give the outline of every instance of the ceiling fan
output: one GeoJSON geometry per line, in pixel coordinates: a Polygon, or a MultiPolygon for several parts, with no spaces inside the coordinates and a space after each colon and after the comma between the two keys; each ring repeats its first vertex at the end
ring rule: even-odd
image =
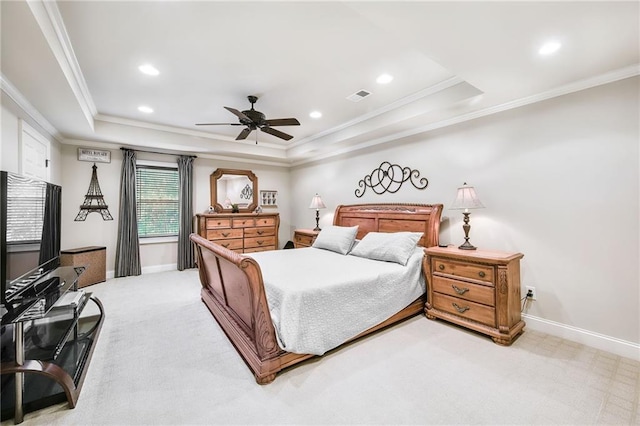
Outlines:
{"type": "Polygon", "coordinates": [[[247,97],[251,105],[251,109],[243,111],[228,107],[223,107],[239,118],[239,123],[198,123],[195,125],[222,125],[245,126],[245,127],[236,138],[236,140],[245,140],[253,130],[259,130],[285,140],[289,140],[294,137],[271,127],[276,126],[287,126],[300,125],[299,121],[295,118],[267,119],[263,113],[254,109],[254,105],[258,98],[251,95],[247,97]]]}

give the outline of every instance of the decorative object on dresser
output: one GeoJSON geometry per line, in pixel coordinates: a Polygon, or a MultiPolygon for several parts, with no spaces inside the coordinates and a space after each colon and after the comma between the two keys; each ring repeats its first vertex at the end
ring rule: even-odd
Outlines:
{"type": "Polygon", "coordinates": [[[396,193],[400,188],[404,182],[410,181],[413,186],[417,189],[425,189],[428,185],[428,181],[425,177],[419,178],[420,172],[415,169],[413,170],[409,167],[402,167],[396,164],[392,164],[385,161],[377,168],[372,171],[370,175],[365,176],[358,184],[359,188],[355,190],[355,195],[359,198],[363,196],[368,186],[378,195],[383,194],[387,192],[392,193],[396,193]]]}
{"type": "Polygon", "coordinates": [[[60,262],[61,266],[81,266],[87,268],[78,280],[78,287],[81,288],[90,285],[106,281],[106,247],[93,246],[76,248],[61,251],[60,262]]]}
{"type": "Polygon", "coordinates": [[[271,190],[260,190],[260,203],[263,208],[277,208],[277,191],[271,190]]]}
{"type": "Polygon", "coordinates": [[[251,170],[224,169],[220,168],[215,170],[210,176],[210,196],[211,205],[217,213],[221,212],[226,213],[232,211],[233,205],[237,205],[239,213],[249,213],[255,210],[258,205],[257,199],[258,193],[258,178],[251,170]]]}
{"type": "Polygon", "coordinates": [[[520,302],[520,260],[524,254],[481,250],[467,251],[452,247],[445,248],[437,247],[426,248],[427,259],[425,273],[427,280],[427,302],[424,309],[428,319],[439,318],[488,335],[497,343],[503,345],[510,345],[517,335],[522,332],[525,324],[521,319],[520,302]]]}
{"type": "Polygon", "coordinates": [[[458,187],[457,195],[450,209],[464,209],[463,216],[464,214],[464,222],[463,229],[465,233],[465,242],[457,248],[467,250],[474,250],[477,248],[469,242],[469,230],[470,232],[469,217],[470,214],[469,209],[484,208],[484,206],[480,201],[473,186],[468,186],[465,181],[462,187],[458,187]]]}
{"type": "Polygon", "coordinates": [[[296,229],[294,232],[294,247],[296,248],[311,247],[317,236],[319,232],[311,229],[296,229]]]}
{"type": "Polygon", "coordinates": [[[269,250],[274,250],[278,248],[279,213],[222,213],[218,214],[197,214],[197,233],[202,237],[237,253],[246,253],[269,250]]]}
{"type": "Polygon", "coordinates": [[[311,203],[309,207],[309,209],[315,209],[316,211],[316,227],[312,230],[317,231],[321,231],[321,228],[319,226],[319,210],[322,209],[326,208],[326,207],[320,196],[316,193],[314,197],[312,198],[311,203]]]}

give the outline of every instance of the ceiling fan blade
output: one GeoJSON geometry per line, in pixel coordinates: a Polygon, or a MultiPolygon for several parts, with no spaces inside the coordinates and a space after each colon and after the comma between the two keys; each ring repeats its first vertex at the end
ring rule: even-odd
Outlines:
{"type": "Polygon", "coordinates": [[[287,126],[300,125],[300,122],[295,118],[283,118],[281,119],[273,119],[265,120],[265,123],[270,126],[287,126]]]}
{"type": "Polygon", "coordinates": [[[201,126],[208,125],[228,125],[237,126],[244,125],[240,123],[196,123],[195,125],[201,126]]]}
{"type": "Polygon", "coordinates": [[[226,107],[223,107],[235,115],[242,120],[245,120],[250,122],[253,121],[242,112],[236,109],[224,106],[226,107]]]}
{"type": "Polygon", "coordinates": [[[293,138],[294,137],[278,130],[270,128],[270,127],[265,126],[260,129],[264,132],[288,141],[289,140],[293,138]]]}
{"type": "Polygon", "coordinates": [[[251,133],[252,129],[248,128],[246,128],[242,130],[242,131],[236,138],[236,140],[242,140],[246,139],[249,134],[251,133]]]}

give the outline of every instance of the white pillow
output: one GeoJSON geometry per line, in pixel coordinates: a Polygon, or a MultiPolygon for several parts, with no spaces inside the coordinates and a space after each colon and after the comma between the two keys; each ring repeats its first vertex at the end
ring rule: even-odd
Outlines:
{"type": "Polygon", "coordinates": [[[352,255],[371,259],[398,263],[402,265],[406,265],[409,258],[413,254],[419,240],[423,234],[416,232],[403,232],[387,233],[371,232],[365,235],[349,254],[352,255]]]}
{"type": "Polygon", "coordinates": [[[349,252],[354,242],[358,230],[358,226],[349,227],[335,226],[327,226],[320,231],[313,244],[312,247],[324,249],[336,252],[345,255],[349,252]]]}

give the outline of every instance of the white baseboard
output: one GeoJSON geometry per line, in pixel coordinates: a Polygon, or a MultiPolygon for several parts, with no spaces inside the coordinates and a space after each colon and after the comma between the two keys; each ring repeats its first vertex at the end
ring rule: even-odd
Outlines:
{"type": "MultiPolygon", "coordinates": [[[[177,270],[177,264],[167,264],[163,265],[155,265],[142,268],[141,273],[144,274],[171,271],[177,270]]],[[[110,270],[106,272],[106,278],[111,279],[115,277],[115,270],[110,270]]]]}
{"type": "Polygon", "coordinates": [[[571,326],[542,318],[526,314],[522,314],[523,318],[526,323],[526,328],[533,330],[542,332],[579,343],[615,354],[624,357],[640,361],[640,344],[631,342],[571,326]]]}

